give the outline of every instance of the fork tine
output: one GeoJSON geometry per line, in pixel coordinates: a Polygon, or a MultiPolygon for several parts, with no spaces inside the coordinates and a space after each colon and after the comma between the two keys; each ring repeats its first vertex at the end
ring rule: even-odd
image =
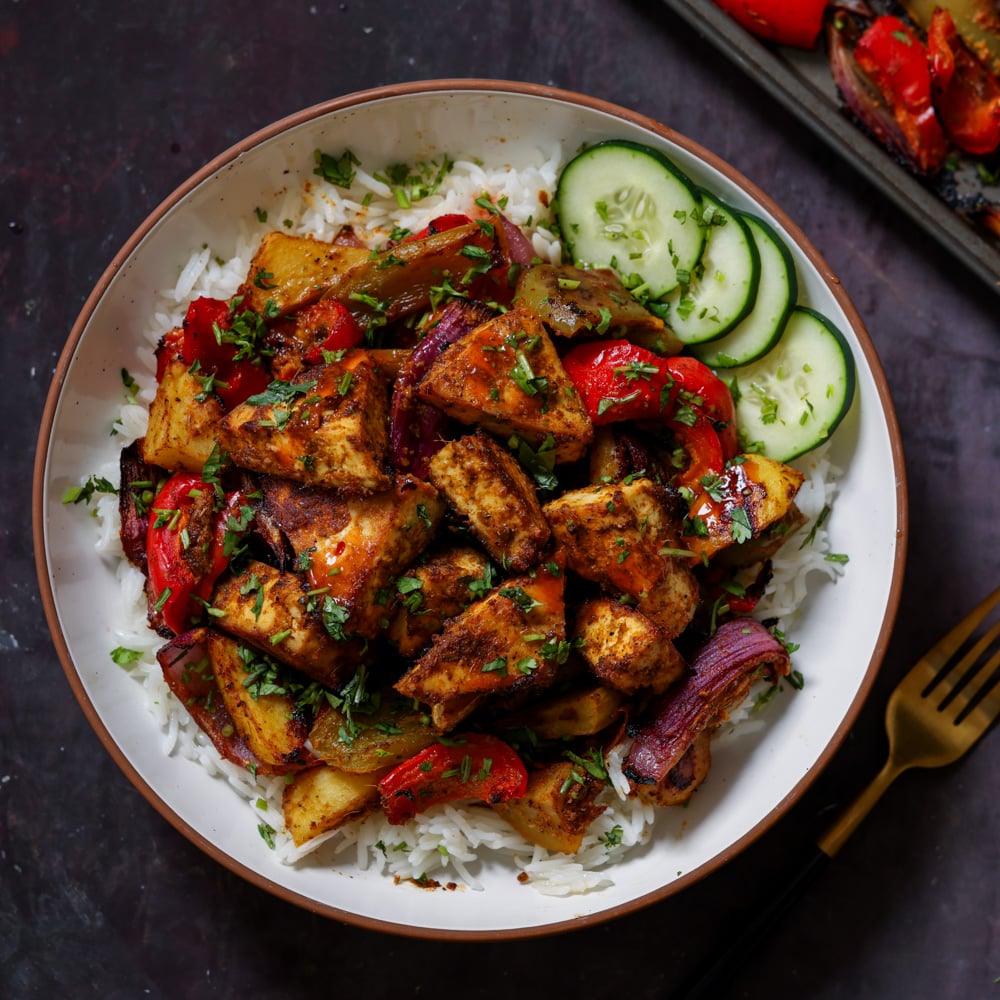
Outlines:
{"type": "Polygon", "coordinates": [[[962,721],[960,725],[973,727],[980,731],[985,731],[1000,715],[1000,675],[995,674],[988,679],[981,689],[985,692],[982,698],[962,721]]]}
{"type": "Polygon", "coordinates": [[[995,591],[982,600],[978,606],[958,623],[921,658],[918,665],[932,668],[935,678],[934,683],[930,684],[923,694],[926,694],[951,671],[942,672],[957,651],[986,617],[1000,602],[1000,586],[995,591]]]}
{"type": "Polygon", "coordinates": [[[957,662],[949,663],[922,692],[922,696],[928,696],[936,690],[941,697],[937,705],[939,710],[945,709],[974,678],[981,670],[981,660],[1000,635],[1000,621],[996,621],[990,629],[977,639],[974,645],[967,649],[957,662]]]}
{"type": "MultiPolygon", "coordinates": [[[[979,663],[974,670],[965,675],[963,679],[963,685],[946,705],[941,705],[956,722],[961,721],[969,705],[975,702],[984,689],[995,684],[994,673],[1000,665],[1000,650],[995,650],[990,658],[983,663],[979,663]],[[984,684],[979,686],[973,683],[979,677],[984,678],[984,684]]],[[[1000,626],[995,631],[1000,634],[1000,626]]]]}

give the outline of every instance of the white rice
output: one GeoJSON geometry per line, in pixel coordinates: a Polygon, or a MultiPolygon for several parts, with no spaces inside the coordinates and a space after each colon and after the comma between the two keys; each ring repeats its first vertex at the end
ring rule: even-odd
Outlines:
{"type": "MultiPolygon", "coordinates": [[[[593,822],[576,856],[551,853],[524,840],[490,808],[479,806],[436,805],[403,826],[391,826],[380,812],[296,847],[283,825],[281,801],[285,778],[253,777],[247,770],[221,759],[211,743],[167,687],[154,655],[162,641],[148,627],[143,575],[125,560],[119,539],[117,498],[106,496],[96,501],[97,551],[112,564],[120,584],[126,614],[113,643],[143,653],[129,671],[144,688],[147,708],[160,734],[164,753],[188,759],[229,784],[253,816],[247,820],[273,830],[275,859],[284,864],[310,863],[372,869],[400,879],[457,880],[471,889],[480,889],[483,860],[495,856],[543,893],[559,896],[600,890],[614,882],[606,869],[651,837],[657,810],[628,796],[628,784],[621,769],[627,746],[614,747],[607,756],[611,782],[598,800],[607,810],[593,822]]],[[[561,244],[544,224],[551,218],[539,192],[553,192],[564,151],[557,147],[539,151],[534,165],[490,170],[471,158],[457,159],[441,191],[403,212],[387,186],[361,167],[347,193],[313,177],[268,210],[270,220],[289,220],[285,231],[328,239],[348,223],[369,246],[382,245],[396,225],[415,231],[440,214],[470,211],[476,198],[486,192],[497,202],[505,198],[504,215],[526,230],[538,257],[557,264],[561,258],[561,244]]],[[[260,236],[277,224],[245,226],[229,256],[219,257],[220,248],[202,247],[181,264],[174,284],[164,289],[150,310],[142,355],[147,370],[129,372],[140,386],[133,401],[121,408],[117,430],[123,446],[145,433],[149,404],[156,393],[154,349],[164,333],[181,323],[189,301],[196,296],[231,297],[243,281],[260,236]]],[[[834,579],[843,567],[826,559],[830,542],[824,526],[805,547],[792,538],[774,561],[774,574],[756,616],[792,622],[815,572],[834,579]]],[[[837,473],[820,450],[799,465],[808,477],[797,499],[808,520],[804,534],[834,496],[837,473]]],[[[118,462],[98,472],[118,484],[118,462]]]]}

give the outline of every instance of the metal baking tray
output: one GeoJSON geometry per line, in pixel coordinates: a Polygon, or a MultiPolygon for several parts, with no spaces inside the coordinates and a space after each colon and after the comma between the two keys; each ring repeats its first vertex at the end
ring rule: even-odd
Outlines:
{"type": "Polygon", "coordinates": [[[748,33],[709,0],[661,0],[705,38],[863,174],[877,188],[989,286],[1000,293],[1000,243],[947,203],[938,193],[895,161],[889,153],[845,116],[828,66],[823,45],[811,53],[765,43],[748,33]]]}

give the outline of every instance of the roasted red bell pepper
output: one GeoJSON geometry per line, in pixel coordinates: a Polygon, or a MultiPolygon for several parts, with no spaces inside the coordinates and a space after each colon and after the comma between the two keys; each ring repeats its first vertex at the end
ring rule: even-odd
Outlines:
{"type": "Polygon", "coordinates": [[[208,601],[216,581],[228,565],[235,542],[249,528],[251,517],[240,490],[227,494],[221,510],[216,508],[216,488],[194,473],[179,472],[170,477],[152,502],[146,541],[147,567],[155,605],[167,627],[177,634],[187,631],[203,612],[200,602],[208,601]]]}
{"type": "Polygon", "coordinates": [[[672,414],[679,389],[667,366],[667,360],[629,341],[620,339],[584,343],[572,349],[563,359],[564,368],[576,388],[592,422],[597,426],[628,420],[666,419],[672,414]]]}
{"type": "Polygon", "coordinates": [[[705,474],[721,472],[725,462],[737,453],[734,403],[727,387],[706,365],[694,358],[683,356],[664,358],[626,340],[586,342],[571,350],[562,362],[593,422],[598,425],[627,420],[658,420],[669,426],[690,457],[688,467],[679,479],[683,485],[698,483],[705,474]]]}
{"type": "Polygon", "coordinates": [[[182,357],[187,364],[194,367],[200,376],[211,377],[211,389],[220,396],[227,408],[232,408],[254,394],[264,391],[271,380],[269,373],[258,363],[248,358],[237,359],[239,348],[223,339],[233,320],[230,302],[206,297],[199,297],[190,303],[183,325],[182,357]]]}
{"type": "Polygon", "coordinates": [[[378,786],[383,810],[390,823],[401,824],[412,818],[416,813],[434,804],[465,799],[477,799],[491,804],[523,796],[527,786],[527,773],[524,763],[509,745],[493,735],[471,733],[433,744],[393,769],[379,781],[378,786]]]}
{"type": "Polygon", "coordinates": [[[889,106],[908,153],[917,169],[925,173],[933,171],[942,165],[948,153],[948,144],[933,105],[930,70],[926,48],[914,32],[898,18],[886,15],[876,18],[859,39],[854,51],[854,57],[858,66],[878,89],[889,106]]]}
{"type": "Polygon", "coordinates": [[[432,235],[465,225],[469,225],[472,221],[469,217],[461,213],[450,213],[435,218],[423,229],[406,237],[407,242],[424,239],[432,235]]]}
{"type": "Polygon", "coordinates": [[[934,104],[941,123],[947,135],[956,146],[975,155],[988,155],[1000,147],[1000,82],[966,45],[959,35],[951,15],[946,9],[936,8],[928,27],[927,43],[934,104]]]}
{"type": "Polygon", "coordinates": [[[780,44],[809,49],[815,46],[822,26],[827,0],[715,0],[716,5],[726,12],[744,28],[765,39],[780,44]]]}
{"type": "Polygon", "coordinates": [[[312,342],[312,346],[305,352],[304,359],[308,365],[322,364],[325,352],[333,352],[359,346],[364,342],[364,332],[355,318],[342,303],[333,298],[321,300],[305,308],[296,318],[297,335],[305,342],[312,342]]]}

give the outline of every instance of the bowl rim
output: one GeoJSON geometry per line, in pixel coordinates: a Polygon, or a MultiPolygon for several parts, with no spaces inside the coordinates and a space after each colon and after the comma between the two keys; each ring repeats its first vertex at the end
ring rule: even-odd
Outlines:
{"type": "Polygon", "coordinates": [[[806,235],[766,193],[716,154],[654,119],[605,100],[556,87],[524,82],[478,78],[446,78],[387,85],[354,92],[309,106],[251,133],[206,163],[162,200],[133,232],[109,264],[86,299],[58,359],[46,399],[37,440],[32,483],[32,527],[35,564],[45,616],[57,654],[72,691],[99,740],[134,787],[186,839],[235,874],[275,896],[306,910],[360,927],[415,938],[439,940],[502,940],[540,937],[589,926],[627,915],[675,894],[722,867],[774,826],[805,793],[837,752],[870,693],[890,639],[900,604],[908,540],[908,491],[900,430],[886,377],[868,331],[843,286],[806,235]],[[472,931],[417,927],[355,913],[312,899],[273,881],[224,852],[178,816],[137,771],[105,727],[78,674],[60,624],[47,562],[44,499],[48,453],[56,414],[69,366],[93,313],[118,271],[156,224],[202,182],[261,143],[325,114],[393,98],[452,92],[476,92],[536,97],[601,112],[645,129],[673,143],[715,168],[774,215],[815,269],[846,316],[857,337],[874,382],[887,427],[895,479],[896,541],[888,600],[878,636],[860,686],[842,720],[813,766],[755,826],[699,867],[670,882],[619,905],[570,919],[531,927],[472,931]]]}

